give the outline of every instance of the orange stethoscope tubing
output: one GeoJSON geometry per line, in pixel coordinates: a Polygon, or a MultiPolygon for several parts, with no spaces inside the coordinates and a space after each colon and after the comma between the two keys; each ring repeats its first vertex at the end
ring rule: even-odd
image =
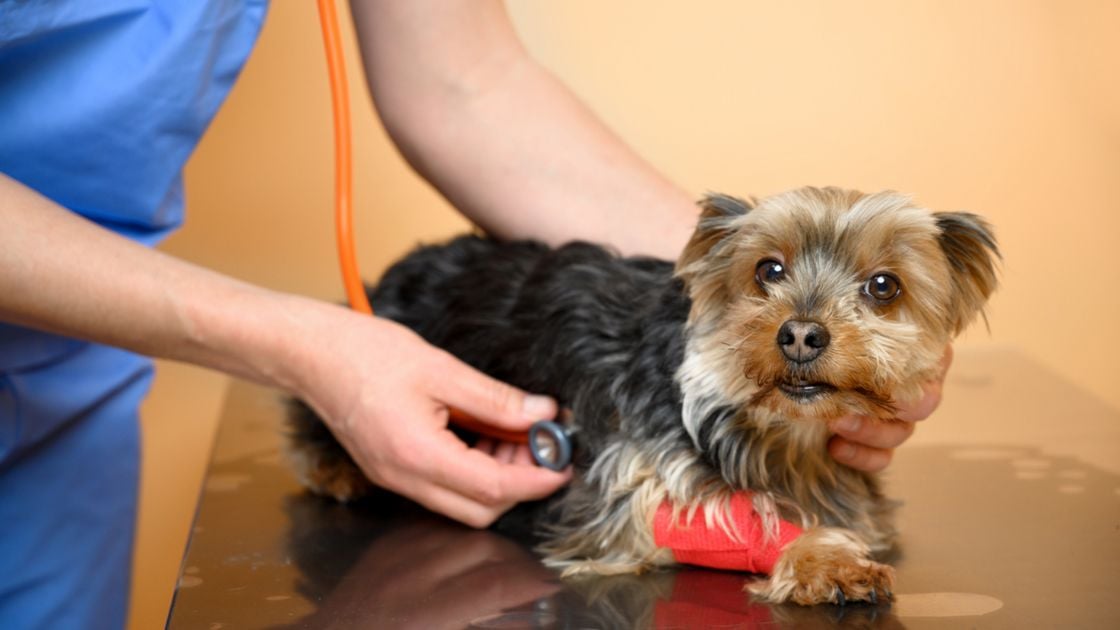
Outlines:
{"type": "Polygon", "coordinates": [[[334,137],[335,171],[335,208],[336,242],[343,282],[348,302],[353,310],[370,315],[374,314],[362,282],[356,257],[353,233],[352,208],[352,164],[351,131],[349,105],[349,91],[335,6],[333,0],[317,0],[325,48],[331,95],[334,137]]]}
{"type": "MultiPolygon", "coordinates": [[[[335,162],[335,208],[336,242],[347,300],[353,310],[370,315],[374,313],[365,291],[358,266],[354,244],[352,212],[352,160],[349,91],[334,0],[317,0],[324,43],[330,83],[334,134],[335,162]]],[[[523,444],[528,443],[528,433],[502,429],[479,421],[452,407],[449,411],[452,421],[461,428],[502,441],[523,444]]]]}

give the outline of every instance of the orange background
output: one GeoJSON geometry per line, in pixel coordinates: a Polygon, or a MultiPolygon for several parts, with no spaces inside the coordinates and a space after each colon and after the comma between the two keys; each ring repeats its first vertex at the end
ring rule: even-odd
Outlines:
{"type": "MultiPolygon", "coordinates": [[[[862,2],[667,2],[570,0],[550,4],[521,0],[509,3],[516,25],[532,54],[562,78],[643,156],[695,197],[709,190],[761,196],[804,184],[904,190],[932,209],[983,213],[996,227],[1005,258],[1000,291],[990,307],[991,334],[978,325],[958,345],[1005,344],[1015,347],[1114,408],[1120,408],[1120,381],[1114,355],[1120,348],[1120,47],[1115,33],[1120,3],[1105,1],[862,2]]],[[[263,286],[333,300],[341,298],[331,226],[332,155],[328,88],[315,8],[311,2],[274,2],[258,46],[234,91],[187,168],[189,225],[162,247],[169,252],[263,286]]],[[[185,366],[165,364],[145,413],[145,459],[131,626],[143,629],[163,624],[226,383],[224,377],[185,366]]],[[[365,276],[372,277],[418,241],[438,239],[463,231],[468,224],[404,164],[373,116],[352,40],[348,52],[354,112],[358,249],[365,276]]]]}

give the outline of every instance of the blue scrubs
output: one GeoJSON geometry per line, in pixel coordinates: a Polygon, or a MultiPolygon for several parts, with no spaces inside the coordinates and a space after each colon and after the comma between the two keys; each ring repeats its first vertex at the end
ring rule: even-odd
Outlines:
{"type": "MultiPolygon", "coordinates": [[[[266,0],[69,0],[64,2],[0,1],[0,171],[107,228],[150,246],[181,224],[183,209],[181,169],[235,80],[257,37],[266,9],[266,0]]],[[[123,351],[0,323],[0,626],[7,628],[121,628],[125,624],[139,472],[139,427],[137,410],[153,379],[150,360],[123,351]]]]}

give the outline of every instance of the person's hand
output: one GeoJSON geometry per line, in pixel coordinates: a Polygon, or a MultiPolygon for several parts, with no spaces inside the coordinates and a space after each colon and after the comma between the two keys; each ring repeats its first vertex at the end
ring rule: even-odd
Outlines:
{"type": "Polygon", "coordinates": [[[298,394],[316,410],[373,483],[409,498],[434,511],[475,527],[486,527],[518,502],[546,497],[570,480],[570,472],[558,473],[533,465],[527,446],[481,439],[472,449],[448,429],[449,408],[458,409],[480,421],[506,430],[526,431],[533,421],[555,417],[557,404],[550,398],[530,395],[476,371],[449,354],[426,343],[412,331],[392,321],[359,315],[334,306],[315,314],[309,361],[301,361],[298,394]]]}
{"type": "Polygon", "coordinates": [[[857,416],[844,416],[830,422],[830,428],[836,434],[829,440],[828,449],[834,460],[851,467],[868,472],[878,472],[887,467],[893,456],[893,449],[899,446],[909,438],[915,429],[915,423],[929,417],[940,403],[943,383],[953,357],[952,346],[947,346],[942,360],[939,378],[923,384],[923,396],[917,400],[900,406],[895,421],[883,422],[857,416]]]}

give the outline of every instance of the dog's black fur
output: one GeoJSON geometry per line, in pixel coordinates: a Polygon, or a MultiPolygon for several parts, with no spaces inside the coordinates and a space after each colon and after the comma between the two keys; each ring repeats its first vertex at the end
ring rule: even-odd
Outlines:
{"type": "MultiPolygon", "coordinates": [[[[710,526],[730,527],[726,510],[733,493],[746,491],[767,535],[775,536],[780,518],[805,530],[781,551],[766,583],[750,589],[768,601],[807,604],[876,600],[891,593],[893,569],[875,561],[894,546],[893,503],[885,498],[875,475],[836,463],[828,454],[828,419],[854,413],[888,423],[895,416],[895,401],[915,400],[926,383],[940,377],[945,345],[979,313],[996,286],[996,244],[986,221],[968,213],[934,213],[916,206],[905,195],[807,187],[755,202],[719,195],[706,196],[695,233],[676,263],[642,257],[625,258],[599,245],[573,243],[554,249],[535,242],[504,242],[473,236],[419,249],[395,264],[369,293],[375,313],[402,324],[481,371],[527,391],[550,395],[570,409],[576,441],[574,482],[542,504],[518,507],[498,528],[540,534],[545,563],[570,575],[632,573],[675,563],[673,551],[656,543],[651,518],[666,503],[682,511],[704,510],[710,526]],[[782,332],[791,322],[817,324],[833,339],[820,359],[789,356],[782,332]],[[878,296],[876,282],[894,286],[894,294],[878,296]]],[[[313,491],[348,502],[374,489],[314,414],[299,407],[290,417],[290,450],[297,473],[313,491]]]]}
{"type": "MultiPolygon", "coordinates": [[[[533,241],[501,242],[478,236],[462,236],[444,244],[420,247],[393,266],[367,293],[375,314],[408,326],[431,344],[444,349],[480,371],[529,392],[547,394],[572,411],[578,426],[573,461],[578,473],[587,469],[615,434],[644,437],[678,434],[681,448],[692,448],[680,426],[680,391],[674,377],[684,355],[684,329],[691,303],[680,280],[673,277],[673,263],[648,257],[622,257],[601,246],[576,241],[555,249],[533,241]]],[[[291,416],[295,442],[316,446],[319,452],[350,459],[315,413],[304,407],[291,416]]],[[[498,524],[498,529],[524,537],[532,536],[541,503],[517,509],[498,524]]]]}

